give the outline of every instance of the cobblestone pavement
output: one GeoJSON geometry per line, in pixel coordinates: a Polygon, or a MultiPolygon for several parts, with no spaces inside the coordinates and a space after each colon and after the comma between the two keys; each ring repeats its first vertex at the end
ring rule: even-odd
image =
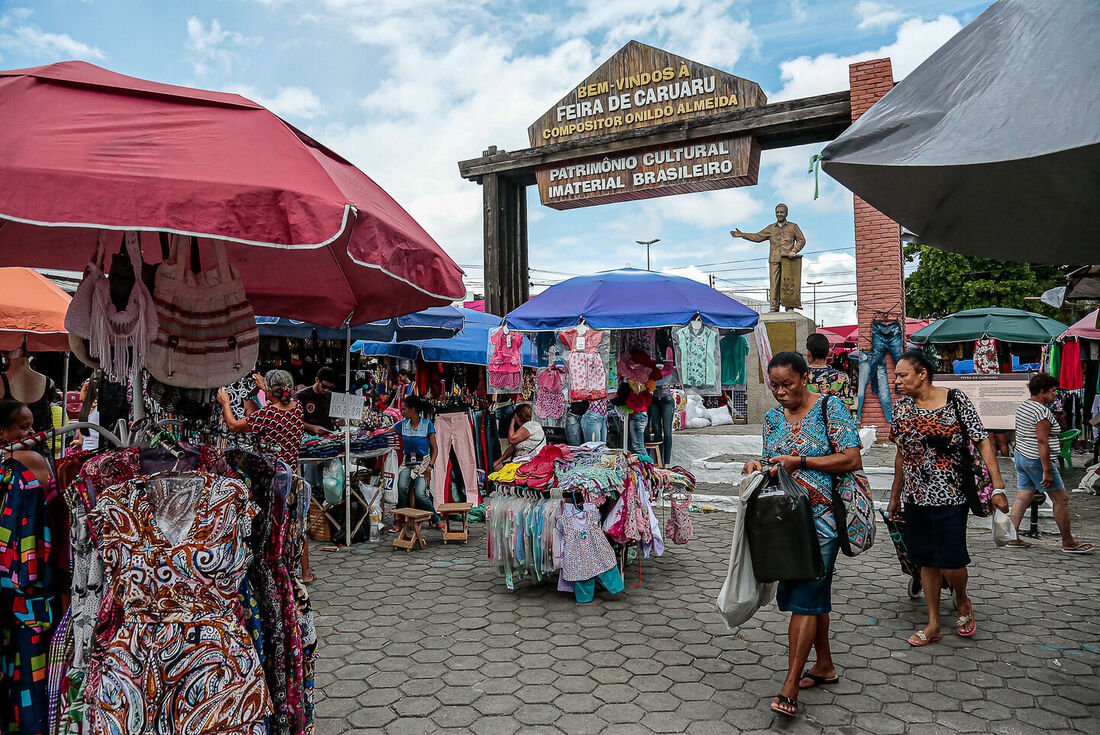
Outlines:
{"type": "MultiPolygon", "coordinates": [[[[428,548],[407,553],[378,543],[336,553],[312,544],[313,569],[319,581],[310,586],[321,636],[316,676],[318,735],[380,731],[391,733],[697,733],[785,732],[794,733],[1100,733],[1100,556],[1074,557],[1060,553],[1056,535],[1045,538],[1029,551],[995,550],[987,529],[970,528],[972,594],[978,623],[977,635],[967,641],[946,630],[943,642],[912,650],[904,640],[925,621],[923,599],[910,600],[889,537],[881,531],[877,546],[857,559],[839,558],[833,590],[832,641],[841,683],[801,693],[798,719],[781,721],[767,709],[786,671],[786,617],[771,604],[735,634],[726,630],[714,602],[725,575],[734,520],[733,514],[692,514],[696,537],[686,546],[670,546],[664,557],[643,564],[640,586],[611,598],[601,590],[592,604],[581,605],[546,584],[525,583],[509,592],[485,559],[484,525],[476,524],[468,546],[442,545],[437,531],[427,532],[428,548]]],[[[1076,531],[1083,539],[1099,540],[1100,497],[1074,493],[1070,498],[1076,531]]],[[[630,566],[627,583],[638,585],[637,566],[630,566]]],[[[953,616],[950,599],[944,599],[944,618],[953,616]]]]}

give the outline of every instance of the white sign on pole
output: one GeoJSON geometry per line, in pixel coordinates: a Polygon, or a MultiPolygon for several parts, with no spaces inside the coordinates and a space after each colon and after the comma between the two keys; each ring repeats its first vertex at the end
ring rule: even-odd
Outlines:
{"type": "Polygon", "coordinates": [[[959,389],[971,399],[985,428],[995,430],[1013,430],[1015,426],[1015,418],[1016,408],[1031,396],[1026,383],[1030,377],[1030,373],[1012,373],[1008,374],[980,375],[974,374],[952,375],[936,375],[935,382],[938,387],[959,389]]]}
{"type": "Polygon", "coordinates": [[[365,401],[364,397],[356,394],[338,393],[335,392],[331,394],[330,412],[329,413],[330,418],[350,420],[361,420],[363,416],[365,401]]]}

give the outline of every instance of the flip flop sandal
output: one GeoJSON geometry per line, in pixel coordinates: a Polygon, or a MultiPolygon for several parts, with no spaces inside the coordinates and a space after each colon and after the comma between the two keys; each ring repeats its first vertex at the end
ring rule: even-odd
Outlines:
{"type": "Polygon", "coordinates": [[[1016,543],[1010,542],[1005,545],[1005,548],[1014,549],[1025,549],[1032,548],[1033,544],[1029,542],[1020,542],[1016,543]]]}
{"type": "Polygon", "coordinates": [[[942,636],[929,637],[922,629],[908,638],[907,641],[911,647],[923,647],[941,640],[942,636]]]}
{"type": "Polygon", "coordinates": [[[972,611],[970,613],[964,616],[960,616],[957,620],[955,625],[958,635],[965,638],[971,637],[977,631],[977,625],[972,611]],[[968,632],[963,632],[963,628],[973,622],[973,628],[968,632]]]}
{"type": "Polygon", "coordinates": [[[1064,547],[1061,549],[1063,553],[1072,554],[1091,554],[1094,550],[1094,546],[1089,543],[1082,543],[1072,548],[1066,548],[1064,547]]]}
{"type": "Polygon", "coordinates": [[[778,701],[771,703],[770,708],[772,711],[787,717],[795,717],[797,712],[797,701],[789,698],[784,695],[780,694],[775,697],[778,701]],[[783,709],[782,705],[790,705],[792,710],[783,709]]]}
{"type": "Polygon", "coordinates": [[[809,689],[824,685],[829,685],[838,683],[840,679],[839,675],[831,679],[810,673],[808,670],[802,673],[801,679],[809,679],[813,682],[811,685],[804,687],[800,686],[800,689],[809,689]]]}

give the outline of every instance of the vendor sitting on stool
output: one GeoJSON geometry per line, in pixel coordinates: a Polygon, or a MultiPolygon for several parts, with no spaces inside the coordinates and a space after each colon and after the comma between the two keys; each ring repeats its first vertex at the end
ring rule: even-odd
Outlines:
{"type": "MultiPolygon", "coordinates": [[[[397,432],[401,439],[404,462],[398,477],[398,508],[409,508],[409,490],[412,485],[417,509],[431,511],[431,523],[440,530],[444,530],[444,525],[436,511],[428,490],[434,465],[438,452],[435,427],[431,421],[422,417],[421,413],[425,407],[421,398],[414,395],[404,397],[402,408],[403,420],[394,425],[392,430],[397,432]]],[[[394,531],[400,530],[395,526],[394,531]]]]}

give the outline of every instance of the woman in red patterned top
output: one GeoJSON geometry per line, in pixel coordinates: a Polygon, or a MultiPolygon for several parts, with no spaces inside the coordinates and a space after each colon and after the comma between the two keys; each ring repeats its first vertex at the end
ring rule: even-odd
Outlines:
{"type": "Polygon", "coordinates": [[[257,380],[258,385],[266,393],[268,404],[244,418],[237,418],[233,415],[228,394],[223,388],[219,390],[217,398],[222,407],[224,421],[229,430],[240,433],[255,432],[264,440],[278,447],[278,456],[288,463],[294,471],[298,470],[300,449],[306,426],[304,422],[301,404],[294,399],[294,384],[291,375],[283,370],[271,370],[263,380],[257,380]]]}

